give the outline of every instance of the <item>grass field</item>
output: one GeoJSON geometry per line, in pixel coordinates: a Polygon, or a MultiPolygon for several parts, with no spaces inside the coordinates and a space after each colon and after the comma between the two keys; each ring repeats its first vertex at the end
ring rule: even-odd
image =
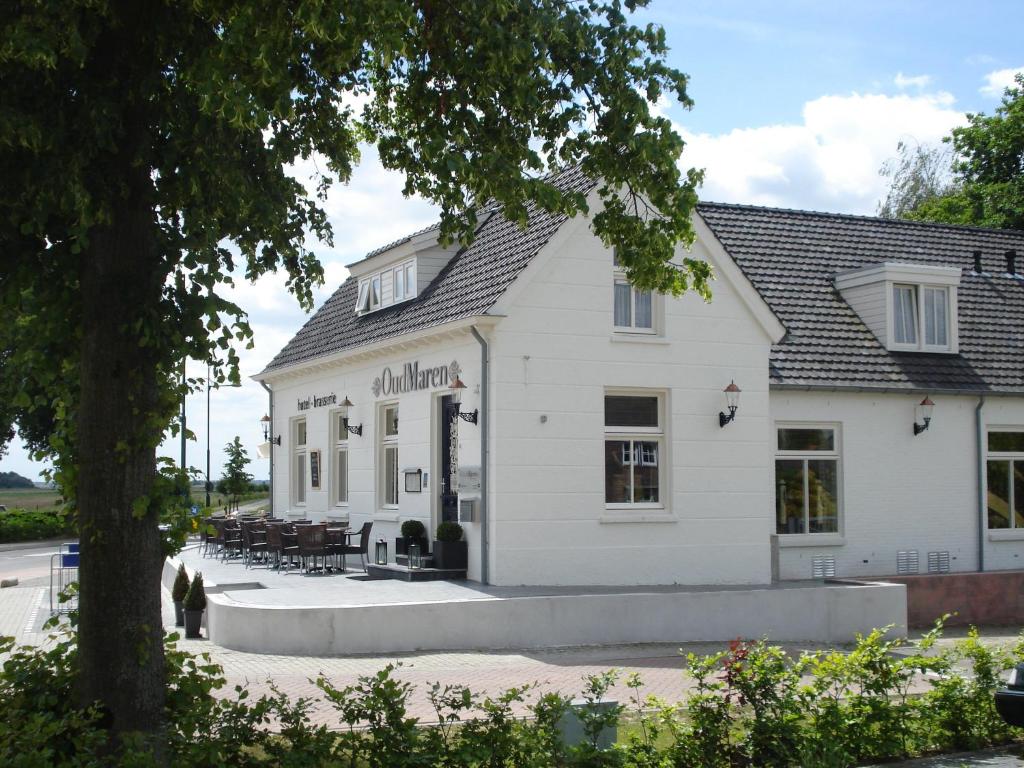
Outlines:
{"type": "Polygon", "coordinates": [[[35,510],[51,509],[57,507],[60,500],[60,495],[57,491],[40,489],[0,489],[0,505],[4,505],[9,509],[20,508],[35,510]]]}

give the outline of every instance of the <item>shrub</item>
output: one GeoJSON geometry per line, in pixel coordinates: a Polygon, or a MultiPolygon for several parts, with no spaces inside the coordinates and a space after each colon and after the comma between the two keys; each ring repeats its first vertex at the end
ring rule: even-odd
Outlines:
{"type": "Polygon", "coordinates": [[[172,598],[174,602],[183,602],[189,590],[190,584],[186,569],[182,562],[179,566],[172,589],[172,598]]]}
{"type": "Polygon", "coordinates": [[[14,509],[0,515],[0,542],[10,542],[31,541],[76,535],[74,522],[70,515],[59,511],[47,510],[32,510],[14,509]]]}
{"type": "Polygon", "coordinates": [[[424,525],[420,520],[414,519],[405,520],[401,525],[401,534],[404,538],[411,539],[421,539],[425,537],[426,533],[426,529],[424,525]]]}
{"type": "Polygon", "coordinates": [[[438,525],[435,537],[437,541],[446,542],[457,542],[462,540],[463,536],[463,529],[461,525],[456,522],[450,521],[443,521],[438,525]]]}
{"type": "Polygon", "coordinates": [[[188,611],[200,611],[205,610],[207,602],[204,587],[202,573],[197,571],[184,599],[184,609],[188,611]]]}

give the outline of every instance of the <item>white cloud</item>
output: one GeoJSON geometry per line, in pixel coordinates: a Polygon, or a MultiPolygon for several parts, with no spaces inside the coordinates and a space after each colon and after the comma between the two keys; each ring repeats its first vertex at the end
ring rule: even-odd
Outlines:
{"type": "Polygon", "coordinates": [[[980,94],[993,98],[998,98],[1002,97],[1004,91],[1015,84],[1014,79],[1015,75],[1024,71],[1024,66],[1021,67],[1009,68],[993,71],[986,74],[984,78],[986,84],[979,89],[980,94]]]}
{"type": "Polygon", "coordinates": [[[708,200],[872,214],[887,185],[877,172],[884,161],[895,154],[899,140],[935,143],[964,121],[964,115],[954,108],[953,96],[945,93],[895,96],[856,93],[842,96],[824,96],[804,104],[802,122],[732,130],[724,135],[694,134],[681,129],[689,145],[683,156],[684,165],[706,168],[706,180],[700,196],[708,200]]]}
{"type": "Polygon", "coordinates": [[[897,88],[902,90],[913,87],[921,89],[927,86],[931,83],[932,79],[930,75],[925,74],[914,76],[905,76],[902,72],[898,72],[893,81],[897,88]]]}

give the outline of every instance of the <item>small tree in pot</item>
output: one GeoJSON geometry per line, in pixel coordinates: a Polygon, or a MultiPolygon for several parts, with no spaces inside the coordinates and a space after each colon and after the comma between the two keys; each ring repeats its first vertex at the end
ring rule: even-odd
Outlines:
{"type": "Polygon", "coordinates": [[[189,588],[184,600],[185,637],[196,639],[201,637],[200,631],[202,620],[202,616],[207,604],[202,574],[197,572],[189,588]]]}
{"type": "Polygon", "coordinates": [[[401,537],[396,538],[395,547],[396,554],[401,555],[408,555],[408,546],[413,543],[419,543],[421,554],[425,555],[428,551],[428,543],[426,535],[427,531],[424,525],[420,520],[414,519],[410,519],[403,522],[401,526],[401,537]]]}
{"type": "Polygon", "coordinates": [[[179,566],[171,592],[175,611],[175,626],[184,626],[184,612],[183,603],[188,592],[190,585],[189,579],[183,562],[179,566]]]}
{"type": "Polygon", "coordinates": [[[433,553],[434,568],[450,570],[466,570],[468,565],[468,544],[463,539],[463,527],[457,523],[452,521],[444,521],[439,524],[436,532],[433,553]]]}

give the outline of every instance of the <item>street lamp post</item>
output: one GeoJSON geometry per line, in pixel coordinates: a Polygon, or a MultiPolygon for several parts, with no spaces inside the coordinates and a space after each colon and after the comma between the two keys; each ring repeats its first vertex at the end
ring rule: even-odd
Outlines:
{"type": "Polygon", "coordinates": [[[206,508],[210,507],[211,500],[210,493],[211,489],[210,476],[210,467],[211,461],[210,444],[210,367],[208,363],[206,378],[206,465],[205,488],[205,504],[206,508]]]}

